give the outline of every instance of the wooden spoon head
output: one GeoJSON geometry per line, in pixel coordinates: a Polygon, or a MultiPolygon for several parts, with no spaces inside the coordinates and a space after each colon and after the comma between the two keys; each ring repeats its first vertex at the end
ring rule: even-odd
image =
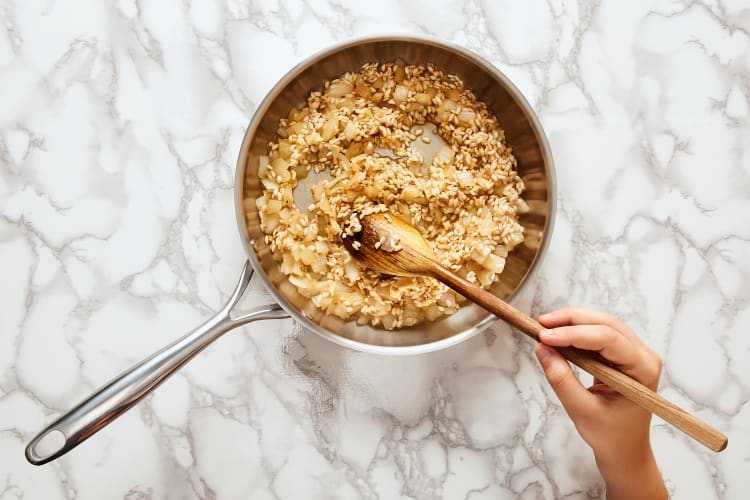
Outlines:
{"type": "Polygon", "coordinates": [[[362,228],[359,232],[342,239],[344,244],[352,255],[364,266],[375,271],[396,276],[420,276],[431,275],[437,261],[437,257],[417,229],[404,220],[389,212],[366,215],[360,221],[362,228]]]}

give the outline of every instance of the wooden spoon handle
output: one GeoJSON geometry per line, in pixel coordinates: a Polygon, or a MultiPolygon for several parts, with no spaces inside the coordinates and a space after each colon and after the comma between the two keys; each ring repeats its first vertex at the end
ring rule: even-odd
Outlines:
{"type": "MultiPolygon", "coordinates": [[[[729,439],[716,429],[671,402],[626,374],[603,362],[597,353],[572,347],[555,347],[563,356],[633,402],[663,419],[712,450],[718,452],[726,448],[729,439]]],[[[539,332],[544,328],[535,320],[486,290],[467,281],[448,270],[436,264],[434,271],[435,277],[462,295],[493,313],[533,339],[539,342],[539,332]]]]}

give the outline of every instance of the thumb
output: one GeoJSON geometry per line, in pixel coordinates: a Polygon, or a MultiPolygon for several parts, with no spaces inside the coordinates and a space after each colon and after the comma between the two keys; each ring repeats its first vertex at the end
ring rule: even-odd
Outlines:
{"type": "Polygon", "coordinates": [[[591,413],[596,403],[595,397],[585,388],[576,377],[566,359],[553,348],[539,342],[534,350],[550,385],[558,397],[567,413],[574,422],[578,418],[591,413]]]}

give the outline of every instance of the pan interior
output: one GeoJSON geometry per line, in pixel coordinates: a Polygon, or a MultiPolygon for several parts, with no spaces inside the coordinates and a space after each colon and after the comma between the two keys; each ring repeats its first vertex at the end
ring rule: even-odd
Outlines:
{"type": "MultiPolygon", "coordinates": [[[[525,282],[547,246],[554,210],[554,176],[548,147],[542,131],[529,106],[512,84],[493,67],[467,52],[429,40],[406,38],[380,38],[354,42],[328,50],[299,65],[283,78],[260,105],[248,129],[238,163],[236,202],[239,226],[250,260],[277,300],[297,319],[316,332],[342,344],[362,350],[376,350],[378,346],[386,348],[421,346],[428,350],[459,341],[489,324],[493,319],[492,315],[475,305],[465,305],[454,315],[396,331],[387,331],[379,327],[362,326],[327,315],[315,307],[309,299],[297,293],[296,289],[279,270],[261,231],[259,215],[253,206],[247,212],[243,208],[242,199],[260,197],[262,187],[257,176],[259,156],[266,154],[267,143],[275,139],[279,119],[287,116],[291,108],[302,105],[311,91],[323,88],[325,82],[349,71],[358,71],[364,63],[402,60],[408,64],[433,64],[445,72],[458,75],[467,87],[496,115],[517,160],[519,174],[525,182],[523,197],[531,207],[529,212],[518,217],[525,230],[525,241],[508,255],[505,270],[490,291],[503,298],[510,299],[525,282]]],[[[320,178],[311,175],[306,182],[295,190],[295,200],[301,208],[310,204],[309,187],[320,178]]]]}

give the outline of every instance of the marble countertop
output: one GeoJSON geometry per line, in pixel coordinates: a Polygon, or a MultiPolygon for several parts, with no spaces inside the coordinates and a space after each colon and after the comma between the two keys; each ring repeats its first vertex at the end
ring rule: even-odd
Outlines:
{"type": "MultiPolygon", "coordinates": [[[[731,438],[728,450],[715,455],[655,418],[652,429],[656,456],[674,498],[740,499],[750,490],[750,210],[750,6],[744,1],[654,2],[495,1],[265,2],[90,0],[75,3],[22,1],[0,3],[0,498],[60,499],[149,498],[410,499],[600,498],[604,491],[591,454],[546,384],[528,343],[500,324],[454,348],[413,358],[378,357],[341,349],[286,320],[258,323],[226,335],[130,412],[62,459],[40,468],[25,463],[22,447],[38,430],[106,380],[208,318],[228,298],[245,258],[234,223],[232,196],[235,161],[248,118],[273,83],[299,60],[336,41],[367,34],[399,32],[433,35],[476,51],[508,74],[536,109],[550,140],[558,171],[559,209],[551,249],[539,273],[516,304],[534,315],[566,304],[604,309],[627,321],[666,361],[660,392],[723,430],[731,438]]],[[[257,283],[243,307],[269,299],[257,283]]]]}

